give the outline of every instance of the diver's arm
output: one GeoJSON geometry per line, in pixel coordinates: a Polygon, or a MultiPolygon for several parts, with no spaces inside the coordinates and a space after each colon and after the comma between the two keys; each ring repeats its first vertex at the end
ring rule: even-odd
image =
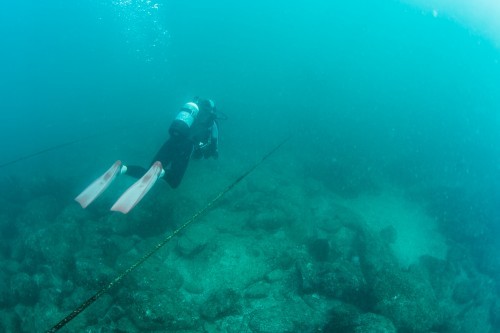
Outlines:
{"type": "Polygon", "coordinates": [[[215,121],[214,120],[211,131],[211,136],[210,145],[207,152],[205,155],[206,159],[207,158],[211,156],[215,159],[219,158],[218,157],[218,138],[219,134],[217,122],[215,121]]]}

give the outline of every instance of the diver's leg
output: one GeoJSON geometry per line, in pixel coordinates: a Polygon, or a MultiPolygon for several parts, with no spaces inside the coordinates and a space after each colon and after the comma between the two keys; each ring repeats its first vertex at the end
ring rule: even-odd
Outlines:
{"type": "MultiPolygon", "coordinates": [[[[156,161],[160,161],[162,164],[164,169],[168,169],[171,157],[174,151],[173,146],[171,140],[167,140],[158,151],[154,157],[150,165],[153,165],[156,161]]],[[[127,169],[126,174],[134,178],[140,179],[147,171],[147,169],[141,166],[133,165],[127,165],[127,169]]]]}
{"type": "Polygon", "coordinates": [[[127,169],[126,174],[134,178],[140,179],[146,172],[147,171],[144,167],[140,166],[132,165],[127,165],[127,169]]]}
{"type": "Polygon", "coordinates": [[[151,165],[155,163],[156,161],[160,161],[165,169],[171,161],[173,157],[176,152],[176,144],[170,139],[169,138],[162,146],[158,151],[154,157],[151,163],[151,165]]]}
{"type": "Polygon", "coordinates": [[[187,142],[179,146],[174,159],[173,158],[169,169],[166,170],[165,179],[172,188],[178,187],[181,181],[186,170],[193,150],[193,146],[191,142],[187,142]]]}

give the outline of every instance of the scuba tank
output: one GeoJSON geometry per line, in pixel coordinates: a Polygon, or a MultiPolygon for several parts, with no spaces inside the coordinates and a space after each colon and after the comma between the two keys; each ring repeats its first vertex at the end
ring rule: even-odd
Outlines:
{"type": "Polygon", "coordinates": [[[187,136],[189,134],[189,130],[193,123],[197,117],[199,112],[199,108],[197,104],[193,102],[185,103],[172,123],[169,129],[169,134],[173,137],[187,136]]]}
{"type": "Polygon", "coordinates": [[[175,119],[184,122],[188,127],[189,129],[196,118],[199,112],[199,108],[198,105],[193,102],[189,102],[184,105],[179,113],[176,117],[175,119]]]}

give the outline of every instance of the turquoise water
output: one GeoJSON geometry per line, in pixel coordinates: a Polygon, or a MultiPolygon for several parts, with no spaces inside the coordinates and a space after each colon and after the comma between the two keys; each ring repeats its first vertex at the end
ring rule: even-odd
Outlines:
{"type": "Polygon", "coordinates": [[[67,331],[320,332],[496,332],[500,330],[499,261],[500,141],[500,51],[495,33],[453,12],[433,11],[393,0],[336,2],[267,1],[91,1],[77,3],[57,1],[2,4],[0,12],[0,141],[0,212],[1,248],[0,319],[3,331],[43,331],[50,328],[203,206],[289,134],[292,139],[218,203],[216,207],[68,325],[67,331]],[[167,128],[181,105],[196,95],[214,99],[228,119],[220,122],[220,159],[192,162],[179,189],[158,184],[129,216],[110,213],[108,209],[133,180],[123,177],[85,211],[72,199],[117,159],[146,166],[168,135],[167,128]]]}

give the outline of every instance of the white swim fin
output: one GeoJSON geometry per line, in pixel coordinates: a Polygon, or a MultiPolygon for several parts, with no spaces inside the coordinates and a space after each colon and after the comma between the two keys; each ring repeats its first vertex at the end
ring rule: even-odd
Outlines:
{"type": "Polygon", "coordinates": [[[111,184],[118,174],[126,172],[126,166],[122,164],[121,160],[118,160],[101,176],[88,186],[82,193],[78,195],[75,199],[84,209],[97,198],[101,194],[105,191],[110,184],[111,184]]]}
{"type": "Polygon", "coordinates": [[[164,175],[164,170],[163,170],[161,162],[157,161],[152,166],[140,179],[127,189],[124,193],[116,202],[111,209],[113,211],[118,211],[124,214],[126,214],[140,202],[147,192],[151,189],[158,179],[164,175]]]}

